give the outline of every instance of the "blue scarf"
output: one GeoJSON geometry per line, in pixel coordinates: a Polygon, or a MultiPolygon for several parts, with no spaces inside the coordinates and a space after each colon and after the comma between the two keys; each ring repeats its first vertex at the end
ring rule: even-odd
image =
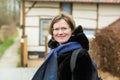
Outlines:
{"type": "Polygon", "coordinates": [[[75,50],[76,49],[81,48],[81,45],[79,43],[75,42],[71,42],[61,45],[54,49],[51,49],[51,50],[48,55],[45,61],[44,62],[37,71],[32,79],[33,80],[57,80],[57,74],[58,66],[57,57],[61,55],[62,54],[66,53],[66,52],[75,50]]]}

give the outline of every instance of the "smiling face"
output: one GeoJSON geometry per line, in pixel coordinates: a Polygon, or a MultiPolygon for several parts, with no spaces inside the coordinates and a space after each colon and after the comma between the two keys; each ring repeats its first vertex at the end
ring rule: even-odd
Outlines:
{"type": "Polygon", "coordinates": [[[53,26],[53,36],[56,41],[60,44],[63,44],[67,42],[71,36],[72,35],[72,31],[68,24],[64,19],[60,19],[60,20],[56,22],[53,26]]]}

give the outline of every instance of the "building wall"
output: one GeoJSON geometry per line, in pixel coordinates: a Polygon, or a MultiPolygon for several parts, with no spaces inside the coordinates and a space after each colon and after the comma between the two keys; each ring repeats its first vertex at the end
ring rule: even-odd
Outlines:
{"type": "MultiPolygon", "coordinates": [[[[76,23],[76,27],[77,25],[81,25],[85,28],[90,29],[96,29],[97,26],[99,29],[105,27],[113,22],[119,18],[120,18],[120,5],[118,4],[99,4],[97,9],[97,4],[89,3],[73,3],[72,8],[72,14],[75,21],[76,23]],[[98,25],[97,23],[98,20],[98,25]],[[98,17],[97,15],[98,13],[98,17]]],[[[60,13],[60,3],[56,2],[39,2],[35,4],[34,8],[31,8],[29,11],[29,7],[31,7],[33,3],[29,2],[30,3],[26,3],[26,32],[25,30],[27,37],[28,35],[28,46],[40,46],[39,41],[40,43],[40,38],[39,40],[40,34],[40,20],[43,19],[51,19],[56,15],[60,13]]],[[[32,50],[30,49],[29,49],[27,50],[32,50]]]]}
{"type": "MultiPolygon", "coordinates": [[[[48,16],[53,16],[59,13],[59,3],[47,2],[40,2],[36,3],[34,7],[27,13],[27,16],[43,16],[41,17],[48,16]]],[[[26,8],[26,12],[28,9],[30,8],[26,8]]],[[[32,5],[32,4],[31,3],[31,5],[32,5]]],[[[29,7],[29,6],[28,5],[28,7],[29,7]]]]}
{"type": "Polygon", "coordinates": [[[44,46],[40,46],[40,26],[41,28],[40,24],[40,20],[43,19],[52,19],[53,17],[54,16],[58,14],[59,14],[60,11],[59,6],[60,6],[59,3],[52,3],[46,2],[48,3],[42,2],[38,2],[40,3],[35,4],[34,8],[31,8],[29,11],[29,6],[30,8],[33,3],[26,3],[26,13],[27,11],[26,17],[26,21],[25,25],[26,27],[25,31],[26,30],[25,32],[27,36],[28,42],[28,51],[37,51],[41,50],[44,51],[44,49],[45,51],[44,46]]]}
{"type": "Polygon", "coordinates": [[[92,4],[80,3],[74,3],[73,6],[73,16],[75,20],[76,24],[77,25],[81,25],[85,28],[90,28],[95,29],[96,27],[96,16],[97,18],[96,13],[97,9],[96,4],[92,4]]]}
{"type": "Polygon", "coordinates": [[[87,28],[96,29],[97,25],[97,18],[98,20],[98,27],[99,29],[103,28],[107,26],[119,18],[120,18],[120,5],[118,4],[99,4],[97,9],[97,4],[88,4],[84,3],[86,4],[80,3],[75,3],[73,6],[73,15],[75,19],[76,23],[76,25],[80,25],[79,24],[83,25],[84,28],[87,28]],[[98,13],[98,17],[97,16],[98,13]],[[97,11],[98,9],[98,12],[97,11]]]}
{"type": "Polygon", "coordinates": [[[99,22],[98,22],[99,24],[99,28],[102,28],[107,26],[118,19],[119,17],[120,19],[120,5],[118,4],[100,4],[99,7],[99,22]]]}

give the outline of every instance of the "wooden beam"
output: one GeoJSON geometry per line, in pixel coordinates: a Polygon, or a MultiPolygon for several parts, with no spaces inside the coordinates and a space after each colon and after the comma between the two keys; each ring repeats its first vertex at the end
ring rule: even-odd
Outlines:
{"type": "Polygon", "coordinates": [[[97,12],[96,24],[96,33],[98,31],[99,21],[99,4],[97,4],[97,9],[96,14],[97,12]]]}
{"type": "Polygon", "coordinates": [[[25,36],[25,0],[22,0],[22,27],[23,31],[22,32],[22,36],[25,36]]]}
{"type": "Polygon", "coordinates": [[[26,22],[25,17],[26,17],[25,10],[25,0],[22,0],[22,33],[21,46],[21,63],[23,67],[27,67],[28,57],[27,43],[27,37],[25,33],[25,20],[26,22]]]}
{"type": "Polygon", "coordinates": [[[26,13],[26,14],[34,7],[37,2],[35,1],[32,5],[28,10],[26,13]]]}

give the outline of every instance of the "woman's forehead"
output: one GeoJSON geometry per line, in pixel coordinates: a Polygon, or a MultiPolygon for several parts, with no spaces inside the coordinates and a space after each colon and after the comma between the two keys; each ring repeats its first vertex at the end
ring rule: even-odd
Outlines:
{"type": "Polygon", "coordinates": [[[54,27],[59,26],[69,26],[69,24],[63,19],[60,20],[53,24],[55,25],[53,25],[54,27]]]}

